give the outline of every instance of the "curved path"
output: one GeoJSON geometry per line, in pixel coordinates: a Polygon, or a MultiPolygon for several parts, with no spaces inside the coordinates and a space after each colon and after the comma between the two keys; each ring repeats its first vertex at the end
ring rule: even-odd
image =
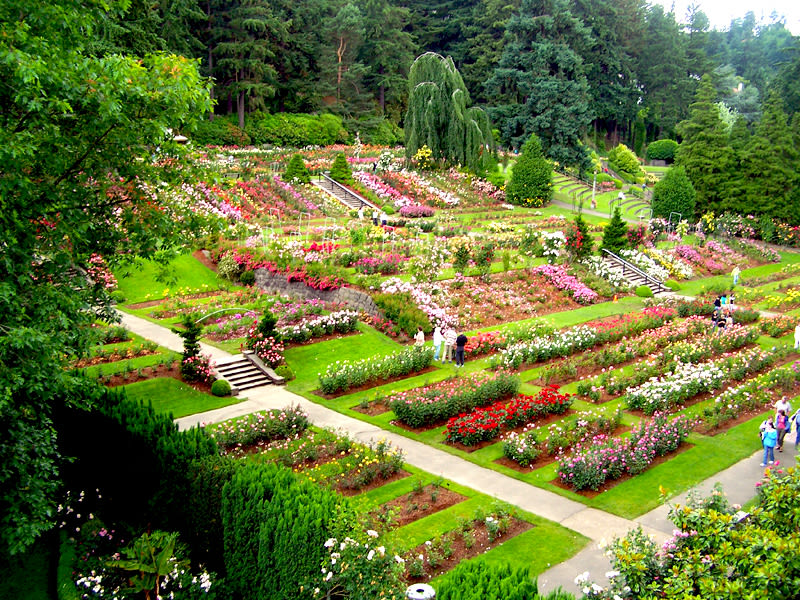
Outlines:
{"type": "MultiPolygon", "coordinates": [[[[633,520],[629,520],[592,508],[477,465],[445,452],[334,411],[280,387],[264,386],[243,392],[244,401],[228,407],[177,419],[178,428],[186,429],[199,424],[215,423],[261,410],[299,405],[307,412],[311,421],[318,426],[340,429],[362,442],[384,438],[403,451],[409,464],[519,507],[524,510],[556,522],[589,538],[591,542],[580,553],[539,575],[539,590],[545,592],[560,587],[581,597],[580,592],[574,581],[576,574],[589,570],[595,582],[605,583],[604,573],[610,570],[610,565],[598,543],[621,536],[631,529],[640,526],[660,543],[672,535],[673,525],[667,518],[669,506],[663,505],[633,520]]],[[[746,504],[755,494],[755,483],[762,479],[763,469],[758,466],[760,451],[696,486],[702,494],[708,494],[716,482],[721,482],[731,503],[746,504]]],[[[140,318],[120,312],[122,324],[133,332],[177,352],[183,352],[182,340],[168,329],[140,318]]],[[[230,356],[227,352],[202,344],[203,351],[211,354],[215,360],[230,356]]],[[[672,504],[685,502],[685,493],[671,499],[672,504]]]]}

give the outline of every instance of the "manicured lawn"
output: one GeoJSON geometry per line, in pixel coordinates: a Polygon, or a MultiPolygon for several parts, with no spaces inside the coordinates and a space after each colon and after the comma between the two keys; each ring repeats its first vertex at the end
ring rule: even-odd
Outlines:
{"type": "Polygon", "coordinates": [[[231,396],[225,397],[217,397],[197,391],[186,384],[173,378],[156,378],[123,386],[128,398],[147,404],[149,402],[158,413],[171,413],[174,419],[227,406],[241,402],[239,398],[231,396]]]}
{"type": "Polygon", "coordinates": [[[123,267],[114,272],[119,284],[118,288],[125,298],[124,303],[130,304],[150,300],[160,299],[172,295],[179,295],[181,290],[205,291],[231,287],[231,283],[223,279],[189,254],[185,254],[162,266],[152,261],[139,260],[135,265],[123,267]]]}

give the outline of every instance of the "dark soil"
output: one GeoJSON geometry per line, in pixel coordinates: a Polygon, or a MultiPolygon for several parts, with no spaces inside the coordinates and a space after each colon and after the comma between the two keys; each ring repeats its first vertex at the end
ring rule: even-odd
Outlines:
{"type": "Polygon", "coordinates": [[[145,367],[141,369],[142,374],[140,377],[137,370],[128,373],[127,377],[123,374],[119,374],[104,378],[105,385],[109,387],[115,387],[128,384],[160,377],[171,377],[186,384],[198,391],[211,394],[211,385],[203,382],[196,382],[192,383],[184,381],[180,372],[180,362],[177,360],[171,369],[167,369],[166,365],[155,365],[151,367],[145,367]]]}
{"type": "MultiPolygon", "coordinates": [[[[587,499],[592,499],[624,482],[634,478],[635,475],[625,474],[616,480],[607,481],[597,490],[593,490],[587,489],[579,491],[575,491],[571,486],[564,483],[557,477],[549,482],[553,485],[562,489],[571,491],[587,499]]],[[[656,457],[646,470],[653,468],[670,460],[681,453],[694,447],[694,444],[684,442],[674,451],[663,456],[656,457]]]]}
{"type": "Polygon", "coordinates": [[[154,354],[159,352],[156,350],[141,350],[133,354],[119,353],[103,356],[97,356],[80,360],[75,365],[75,367],[80,369],[101,364],[107,364],[154,354]]]}
{"type": "Polygon", "coordinates": [[[202,263],[205,266],[216,273],[217,271],[217,264],[210,259],[206,254],[204,250],[196,250],[192,255],[195,259],[202,263]]]}
{"type": "Polygon", "coordinates": [[[376,387],[417,376],[437,370],[436,366],[430,366],[425,369],[405,375],[384,379],[376,380],[357,387],[351,388],[332,394],[324,394],[318,389],[311,392],[315,395],[324,399],[333,399],[363,391],[376,387]]]}
{"type": "Polygon", "coordinates": [[[425,543],[408,552],[406,556],[406,567],[411,560],[421,554],[425,557],[424,564],[426,574],[421,577],[411,577],[407,569],[404,578],[408,583],[420,583],[425,582],[452,569],[462,561],[481,554],[534,527],[531,523],[514,518],[512,518],[510,528],[501,536],[496,538],[493,542],[489,542],[487,529],[484,522],[473,522],[472,532],[474,539],[473,545],[469,549],[464,541],[464,536],[455,530],[446,535],[451,536],[452,544],[452,554],[447,558],[442,558],[441,562],[435,569],[430,566],[429,559],[429,548],[425,543]]]}
{"type": "Polygon", "coordinates": [[[383,504],[380,508],[373,511],[370,516],[377,521],[386,522],[386,514],[391,513],[388,525],[393,528],[401,527],[464,501],[468,498],[447,488],[446,483],[441,486],[427,485],[421,491],[409,493],[383,504]]]}
{"type": "Polygon", "coordinates": [[[360,404],[350,408],[352,411],[371,416],[377,416],[385,413],[390,410],[388,406],[381,401],[369,402],[364,408],[360,404]]]}
{"type": "Polygon", "coordinates": [[[386,478],[377,478],[367,485],[356,489],[354,488],[337,488],[338,492],[345,496],[353,496],[361,494],[384,485],[388,483],[409,477],[411,474],[404,470],[400,470],[386,478]]]}

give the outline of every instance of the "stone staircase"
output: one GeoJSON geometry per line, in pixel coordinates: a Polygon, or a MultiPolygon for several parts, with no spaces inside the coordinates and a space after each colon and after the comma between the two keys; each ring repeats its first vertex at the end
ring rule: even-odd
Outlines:
{"type": "Polygon", "coordinates": [[[332,179],[324,174],[320,174],[319,178],[312,179],[312,183],[325,192],[337,199],[350,210],[357,210],[362,206],[367,210],[380,210],[375,205],[332,179]]]}
{"type": "Polygon", "coordinates": [[[219,376],[230,384],[233,396],[244,390],[274,384],[280,385],[286,382],[284,378],[276,374],[272,369],[268,367],[251,351],[246,351],[242,354],[218,361],[215,368],[219,376]]]}
{"type": "Polygon", "coordinates": [[[648,276],[639,269],[618,256],[605,250],[603,252],[603,261],[611,271],[619,273],[632,287],[636,287],[644,285],[648,286],[655,296],[666,292],[672,292],[662,282],[648,276]]]}

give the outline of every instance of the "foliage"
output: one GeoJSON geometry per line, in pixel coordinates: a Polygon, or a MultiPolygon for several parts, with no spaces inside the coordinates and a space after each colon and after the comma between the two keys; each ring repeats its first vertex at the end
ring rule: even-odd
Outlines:
{"type": "Polygon", "coordinates": [[[616,254],[628,247],[627,234],[628,227],[621,217],[621,208],[617,205],[614,210],[612,218],[608,224],[604,229],[601,247],[607,249],[616,254]]]}
{"type": "Polygon", "coordinates": [[[269,312],[265,312],[260,321],[250,328],[247,333],[245,344],[249,350],[253,350],[260,359],[270,367],[275,367],[282,363],[284,359],[283,354],[285,348],[282,342],[282,336],[273,328],[278,319],[269,312]]]}
{"type": "Polygon", "coordinates": [[[282,409],[276,409],[254,413],[207,427],[208,434],[217,442],[223,452],[230,452],[239,447],[246,447],[254,444],[271,442],[280,439],[288,439],[304,432],[310,424],[306,413],[298,407],[294,406],[282,409]]]}
{"type": "Polygon", "coordinates": [[[536,135],[532,135],[523,145],[521,154],[514,165],[511,178],[506,189],[506,199],[513,204],[538,207],[542,206],[550,202],[553,193],[552,184],[553,170],[549,162],[545,159],[539,139],[536,135]]]}
{"type": "Polygon", "coordinates": [[[481,108],[469,107],[470,98],[461,76],[450,57],[445,58],[431,51],[417,57],[409,71],[409,88],[408,107],[404,121],[406,158],[413,157],[423,145],[429,148],[435,161],[442,161],[450,165],[462,165],[477,173],[487,172],[493,164],[494,143],[488,116],[481,108]]]}
{"type": "Polygon", "coordinates": [[[344,534],[344,527],[353,516],[346,498],[309,482],[298,480],[290,470],[273,464],[250,463],[237,470],[223,488],[222,505],[226,570],[233,589],[245,600],[254,600],[267,597],[279,599],[312,598],[312,590],[308,587],[316,578],[326,553],[324,546],[325,540],[344,534]],[[304,552],[296,551],[301,546],[304,552]]]}
{"type": "Polygon", "coordinates": [[[670,169],[664,177],[655,185],[651,204],[654,218],[662,217],[668,219],[673,212],[681,214],[684,219],[694,219],[696,192],[683,167],[678,166],[670,169]]]}
{"type": "Polygon", "coordinates": [[[593,247],[592,238],[590,234],[588,226],[582,217],[581,213],[578,213],[572,223],[568,224],[566,232],[566,242],[565,246],[572,259],[580,261],[585,259],[592,254],[593,247]]]}
{"type": "Polygon", "coordinates": [[[653,292],[651,288],[647,285],[640,285],[635,288],[635,293],[638,297],[647,298],[653,297],[653,292]]]}
{"type": "Polygon", "coordinates": [[[344,152],[340,152],[336,156],[331,167],[330,176],[333,180],[346,184],[353,184],[353,179],[352,172],[348,163],[347,162],[344,152]]]}
{"type": "Polygon", "coordinates": [[[137,58],[113,54],[98,57],[83,51],[99,23],[125,3],[111,2],[80,4],[59,0],[40,4],[13,0],[0,8],[0,79],[6,83],[1,90],[0,155],[4,176],[0,178],[0,253],[0,306],[3,316],[3,335],[0,344],[0,378],[0,427],[5,433],[0,444],[2,513],[6,515],[0,527],[3,551],[20,552],[51,525],[58,479],[58,447],[51,424],[52,408],[61,401],[85,405],[81,382],[63,369],[64,363],[87,353],[92,337],[88,328],[98,312],[109,319],[107,290],[86,280],[74,267],[84,267],[94,253],[113,263],[140,254],[167,256],[172,249],[207,227],[205,219],[168,195],[175,182],[193,177],[182,161],[185,151],[166,135],[167,129],[191,131],[211,102],[193,60],[157,53],[137,58]]]}
{"type": "MultiPolygon", "coordinates": [[[[481,600],[499,592],[504,600],[530,600],[551,599],[551,595],[541,597],[537,592],[537,585],[530,575],[527,569],[513,569],[508,565],[490,565],[482,561],[467,561],[460,564],[454,569],[442,577],[437,588],[437,597],[441,600],[481,600]]],[[[552,600],[566,600],[566,597],[552,596],[552,600]]]]}
{"type": "Polygon", "coordinates": [[[643,176],[643,172],[640,166],[637,156],[627,147],[623,144],[619,144],[608,153],[608,158],[609,162],[615,171],[625,174],[632,178],[643,176]]]}
{"type": "Polygon", "coordinates": [[[231,394],[231,386],[226,380],[218,379],[212,383],[211,390],[212,395],[216,396],[221,397],[227,396],[231,394]]]}
{"type": "Polygon", "coordinates": [[[291,158],[284,172],[281,177],[285,182],[291,182],[296,181],[300,183],[310,183],[310,175],[301,154],[296,153],[291,158]]]}
{"type": "Polygon", "coordinates": [[[648,160],[661,160],[669,162],[673,161],[678,144],[675,140],[667,139],[662,139],[648,143],[646,156],[648,160]]]}
{"type": "Polygon", "coordinates": [[[299,148],[313,145],[324,146],[347,141],[347,133],[344,128],[341,117],[331,114],[322,114],[318,115],[278,112],[271,114],[256,112],[250,116],[246,128],[255,144],[271,144],[299,148]]]}

